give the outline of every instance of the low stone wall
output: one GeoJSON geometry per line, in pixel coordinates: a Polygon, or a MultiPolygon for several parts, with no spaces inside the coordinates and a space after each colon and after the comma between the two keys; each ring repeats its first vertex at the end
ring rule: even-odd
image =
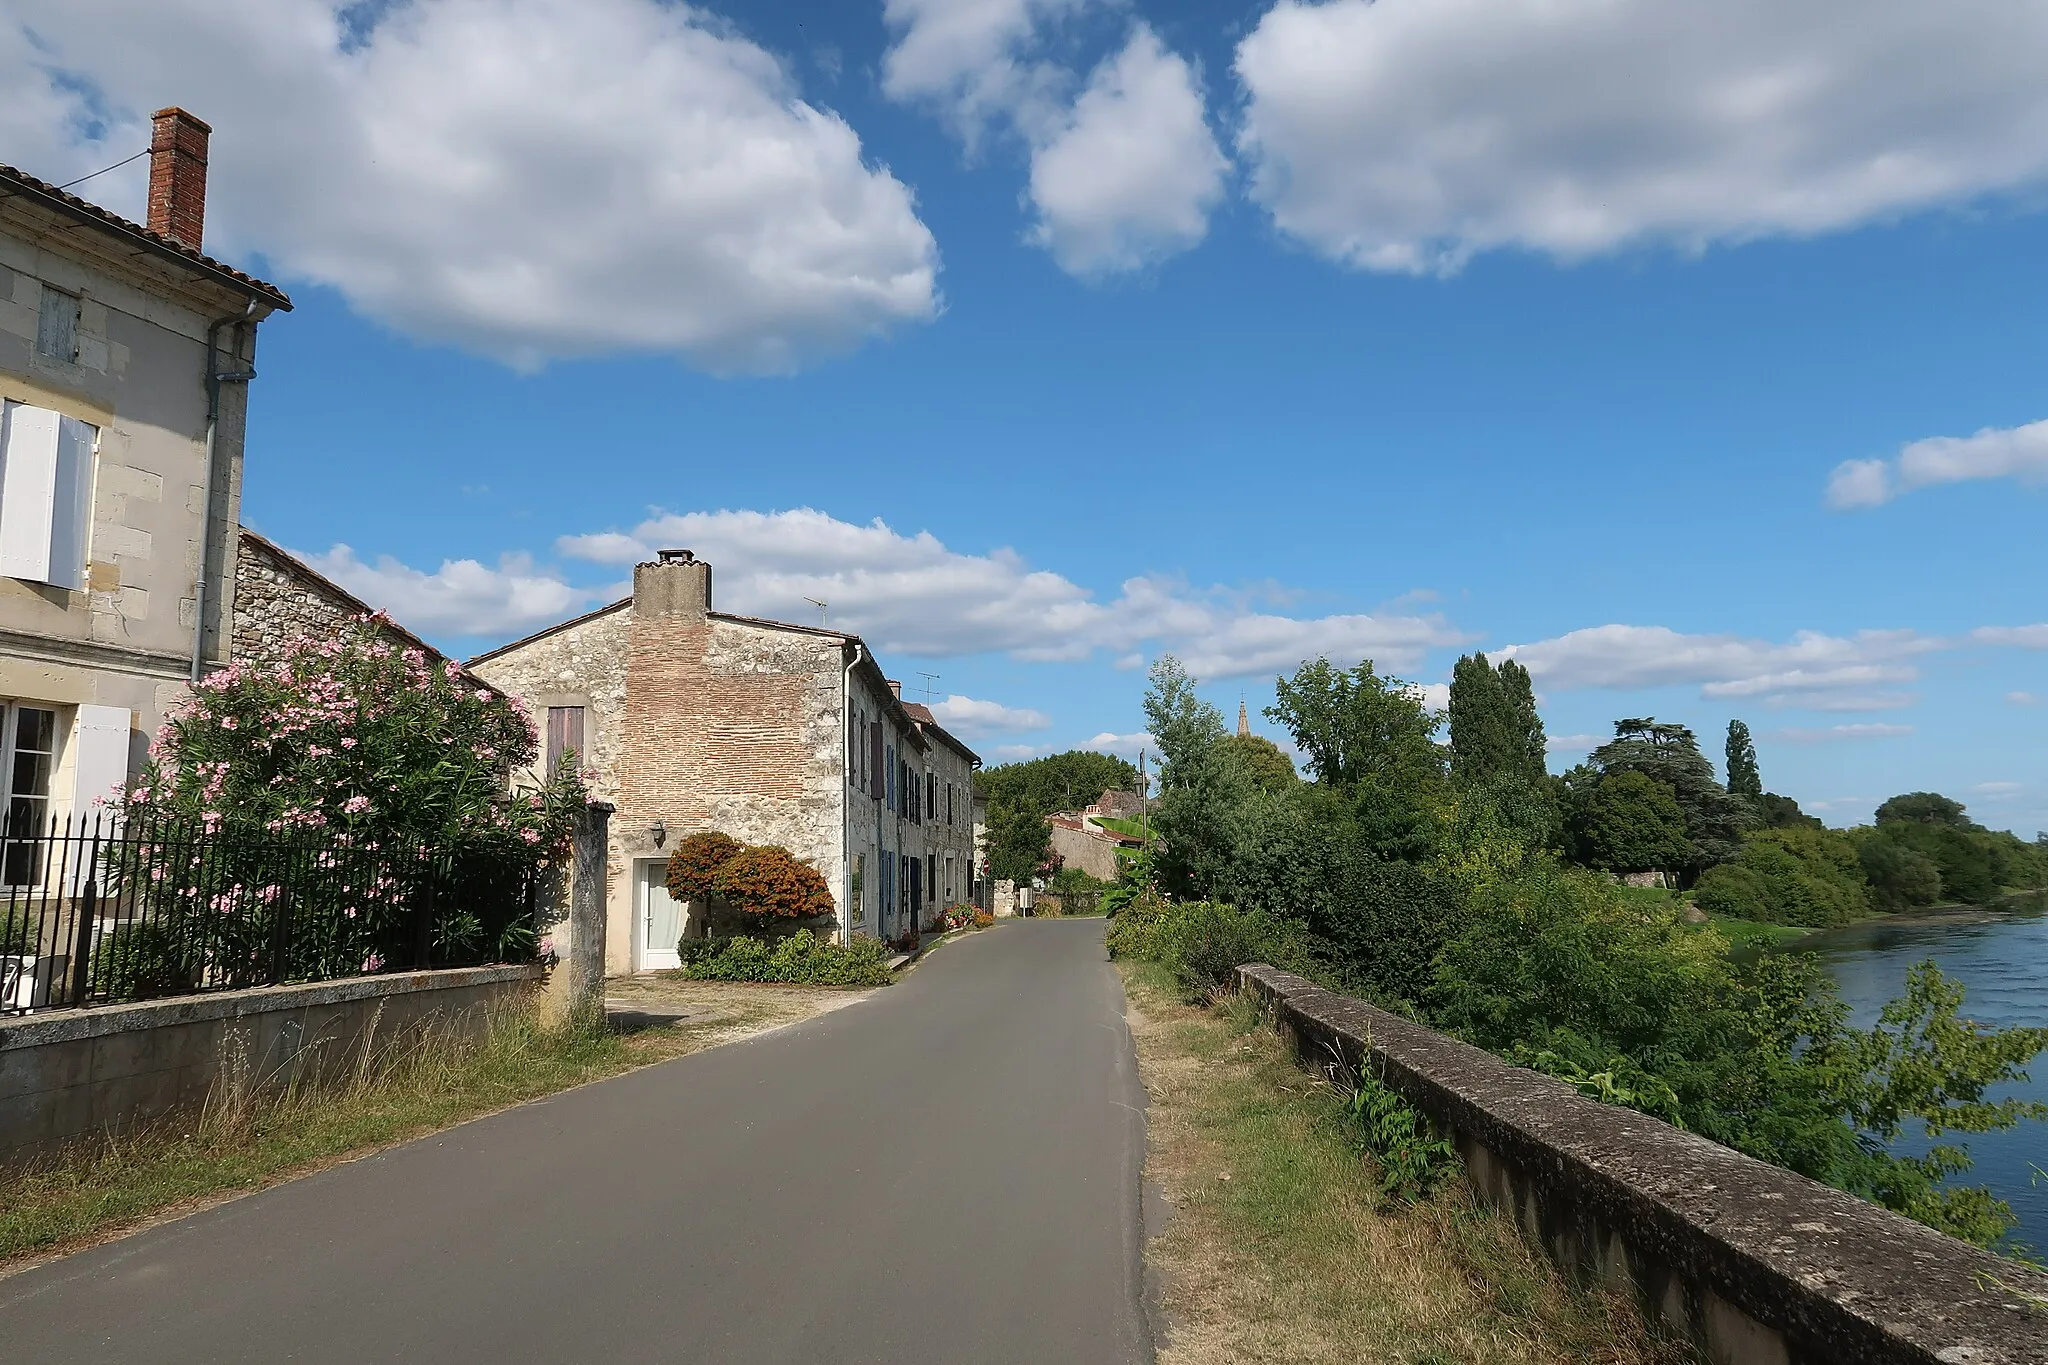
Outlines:
{"type": "Polygon", "coordinates": [[[204,1101],[230,1067],[241,1073],[231,1081],[258,1087],[327,1073],[351,1064],[366,1042],[427,1025],[468,1031],[483,1028],[487,1006],[532,991],[545,974],[537,964],[417,972],[245,990],[0,1020],[0,1163],[98,1132],[122,1129],[204,1101]]]}
{"type": "Polygon", "coordinates": [[[1268,966],[1240,967],[1240,985],[1262,1000],[1305,1064],[1356,1074],[1363,1065],[1454,1137],[1475,1188],[1563,1266],[1618,1286],[1633,1284],[1653,1311],[1724,1365],[1890,1365],[2021,1365],[2048,1361],[2048,1279],[1888,1211],[1638,1113],[1586,1099],[1562,1081],[1508,1064],[1488,1053],[1268,966]]]}

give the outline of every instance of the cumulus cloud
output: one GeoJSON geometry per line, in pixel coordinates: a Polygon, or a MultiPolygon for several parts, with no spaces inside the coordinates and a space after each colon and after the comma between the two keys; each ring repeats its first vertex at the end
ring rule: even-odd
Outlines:
{"type": "Polygon", "coordinates": [[[1853,723],[1821,728],[1785,728],[1774,732],[1775,737],[1793,743],[1806,744],[1903,737],[1914,732],[1911,725],[1880,723],[1853,723]]]}
{"type": "Polygon", "coordinates": [[[1238,46],[1235,65],[1248,97],[1238,145],[1256,198],[1282,230],[1330,257],[1370,270],[1454,270],[1476,251],[1519,247],[1570,259],[1640,243],[1667,242],[1690,248],[1769,235],[1821,233],[2035,182],[2048,172],[2048,85],[2039,80],[2038,55],[2048,48],[2048,8],[2002,0],[1957,0],[1935,7],[1909,0],[1727,0],[1714,6],[1619,0],[1596,4],[1544,4],[1521,0],[1280,0],[1238,46]]]}
{"type": "Polygon", "coordinates": [[[1450,698],[1448,684],[1441,682],[1414,685],[1410,690],[1422,701],[1425,707],[1440,712],[1448,710],[1450,698]]]}
{"type": "Polygon", "coordinates": [[[556,549],[565,556],[618,566],[651,558],[656,547],[688,547],[712,565],[717,599],[727,610],[807,620],[806,599],[825,601],[829,624],[862,634],[881,649],[933,658],[994,651],[1031,661],[1073,661],[1106,649],[1122,655],[1145,643],[1173,650],[1198,677],[1221,678],[1288,669],[1319,655],[1346,660],[1368,657],[1395,668],[1413,667],[1428,648],[1461,643],[1465,638],[1440,616],[1341,614],[1309,619],[1256,610],[1237,594],[1162,577],[1132,577],[1106,602],[1059,573],[1033,568],[1011,549],[974,554],[951,549],[927,531],[905,536],[881,521],[852,524],[811,508],[769,513],[727,510],[653,516],[629,533],[563,537],[556,549]]]}
{"type": "Polygon", "coordinates": [[[1587,753],[1606,742],[1605,737],[1587,734],[1576,734],[1564,736],[1548,736],[1545,741],[1546,753],[1587,753]]]}
{"type": "Polygon", "coordinates": [[[1847,461],[1836,467],[1830,479],[1826,495],[1829,506],[1842,510],[1878,506],[1906,492],[1935,485],[2010,477],[2029,483],[2048,482],[2048,419],[2013,428],[1985,428],[1968,437],[1936,437],[1911,442],[1903,447],[1894,461],[1865,459],[1847,461]]]}
{"type": "Polygon", "coordinates": [[[2033,694],[2026,691],[2017,690],[2006,693],[2005,699],[2009,704],[2025,706],[2037,705],[2039,699],[2033,694]]]}
{"type": "MultiPolygon", "coordinates": [[[[147,110],[183,103],[214,125],[207,245],[283,277],[334,286],[360,311],[419,339],[448,342],[530,368],[552,358],[624,352],[673,353],[713,371],[777,372],[936,312],[937,249],[904,184],[864,159],[859,138],[842,118],[804,102],[776,58],[700,10],[656,0],[430,0],[341,8],[321,0],[68,0],[62,5],[0,0],[0,129],[28,167],[60,181],[148,144],[147,110]]],[[[139,178],[92,184],[115,210],[139,215],[139,178]]]]}
{"type": "Polygon", "coordinates": [[[433,574],[412,568],[387,555],[367,564],[347,544],[337,544],[325,553],[299,555],[306,563],[365,601],[390,613],[401,625],[426,635],[477,636],[524,633],[585,609],[602,596],[599,591],[572,587],[554,575],[538,571],[524,556],[507,555],[495,569],[473,559],[447,560],[433,574]]]}
{"type": "Polygon", "coordinates": [[[1917,677],[1915,658],[1943,647],[1943,641],[1908,630],[1871,630],[1844,637],[1804,630],[1783,643],[1719,634],[1684,634],[1667,628],[1613,624],[1577,630],[1545,641],[1509,646],[1500,653],[1521,662],[1539,682],[1552,689],[1597,688],[1624,689],[1696,684],[1707,698],[1796,699],[1795,705],[1813,705],[1853,695],[1871,686],[1909,682],[1917,677]]]}
{"type": "Polygon", "coordinates": [[[894,100],[935,110],[974,153],[991,125],[1013,132],[1031,150],[1027,198],[1036,216],[1028,239],[1048,250],[1063,270],[1086,279],[1142,268],[1195,246],[1203,237],[1229,165],[1207,123],[1206,106],[1197,71],[1187,59],[1167,49],[1149,24],[1134,22],[1123,47],[1097,64],[1084,83],[1076,69],[1051,55],[1053,37],[1064,21],[1104,6],[1092,0],[885,0],[884,17],[894,39],[883,60],[883,90],[894,100]]]}
{"type": "Polygon", "coordinates": [[[1157,755],[1157,740],[1148,732],[1139,732],[1131,734],[1119,734],[1111,732],[1102,732],[1076,746],[1081,749],[1090,750],[1123,758],[1135,762],[1141,750],[1157,755]]]}
{"type": "Polygon", "coordinates": [[[956,694],[932,704],[929,708],[943,727],[962,738],[975,739],[997,734],[1046,729],[1053,723],[1044,713],[1033,709],[1010,707],[994,701],[975,699],[956,694]]]}
{"type": "Polygon", "coordinates": [[[1221,196],[1228,164],[1209,129],[1196,73],[1187,60],[1165,49],[1149,26],[1138,24],[1122,52],[1100,64],[1070,112],[1032,155],[1028,194],[1039,215],[1030,239],[1050,250],[1062,268],[1079,277],[1137,269],[1195,246],[1206,233],[1209,214],[1221,196]]]}
{"type": "Polygon", "coordinates": [[[1981,627],[1971,632],[1971,638],[1977,642],[1994,645],[2038,649],[2048,649],[2048,623],[2014,627],[1981,627]]]}

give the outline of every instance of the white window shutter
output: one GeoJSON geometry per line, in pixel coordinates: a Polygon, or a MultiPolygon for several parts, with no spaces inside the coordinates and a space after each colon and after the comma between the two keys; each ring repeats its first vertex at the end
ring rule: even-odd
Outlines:
{"type": "Polygon", "coordinates": [[[58,413],[24,404],[8,403],[0,414],[0,575],[48,582],[61,421],[58,413]]]}
{"type": "Polygon", "coordinates": [[[90,704],[78,706],[74,731],[74,813],[88,817],[98,809],[94,802],[105,802],[117,794],[128,779],[132,712],[126,708],[90,704]]]}
{"type": "Polygon", "coordinates": [[[76,591],[86,587],[86,565],[91,525],[97,428],[67,415],[60,419],[53,503],[48,583],[76,591]]]}

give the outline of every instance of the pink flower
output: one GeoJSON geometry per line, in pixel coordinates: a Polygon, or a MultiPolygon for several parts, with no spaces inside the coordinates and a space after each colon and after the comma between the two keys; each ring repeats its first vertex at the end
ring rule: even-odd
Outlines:
{"type": "Polygon", "coordinates": [[[539,844],[541,837],[537,831],[530,829],[520,831],[520,836],[524,842],[530,845],[539,844]]]}

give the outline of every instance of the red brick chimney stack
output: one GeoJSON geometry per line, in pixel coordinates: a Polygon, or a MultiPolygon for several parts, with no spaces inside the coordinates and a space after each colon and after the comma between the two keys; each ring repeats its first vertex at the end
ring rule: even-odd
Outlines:
{"type": "Polygon", "coordinates": [[[154,114],[147,228],[195,250],[201,250],[204,216],[210,126],[179,108],[161,109],[154,114]]]}

